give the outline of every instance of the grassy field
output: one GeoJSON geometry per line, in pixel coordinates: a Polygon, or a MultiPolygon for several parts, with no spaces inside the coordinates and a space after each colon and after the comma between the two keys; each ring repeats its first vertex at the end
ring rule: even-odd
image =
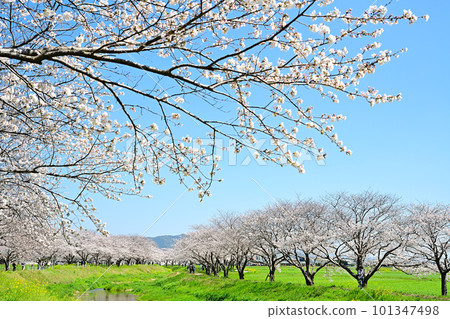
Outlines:
{"type": "Polygon", "coordinates": [[[57,266],[52,269],[9,272],[0,272],[0,300],[77,300],[80,295],[87,290],[102,288],[111,292],[127,292],[138,296],[138,300],[450,300],[450,296],[446,298],[439,297],[440,287],[438,275],[420,279],[389,269],[383,269],[369,281],[369,285],[365,292],[357,288],[356,281],[343,272],[330,267],[317,275],[315,287],[307,287],[299,271],[293,267],[282,267],[281,273],[276,274],[275,282],[264,282],[268,270],[264,267],[249,267],[244,281],[239,280],[236,272],[230,273],[230,278],[213,277],[200,273],[193,275],[186,273],[186,269],[181,267],[162,267],[155,265],[135,265],[109,268],[92,266],[84,268],[71,266],[57,266]]]}
{"type": "Polygon", "coordinates": [[[38,270],[30,270],[11,272],[0,272],[0,300],[77,300],[80,294],[86,291],[98,288],[102,288],[109,284],[115,285],[123,282],[127,282],[135,280],[150,280],[157,274],[170,275],[172,270],[158,266],[137,265],[131,266],[112,267],[110,268],[99,266],[80,267],[68,266],[56,266],[52,269],[38,270]]]}

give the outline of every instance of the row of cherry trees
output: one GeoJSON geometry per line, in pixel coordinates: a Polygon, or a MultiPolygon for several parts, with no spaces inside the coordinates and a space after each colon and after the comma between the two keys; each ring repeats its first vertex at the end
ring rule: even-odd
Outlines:
{"type": "Polygon", "coordinates": [[[157,262],[162,258],[162,252],[151,239],[141,236],[129,236],[121,235],[108,237],[91,231],[79,231],[67,237],[51,228],[41,228],[37,231],[31,231],[28,227],[24,228],[16,223],[11,223],[1,228],[0,236],[0,263],[4,263],[7,271],[11,262],[36,264],[40,268],[49,263],[79,263],[84,266],[89,263],[97,265],[102,264],[110,265],[115,264],[119,266],[123,264],[139,264],[157,262]],[[9,229],[4,232],[5,228],[9,229]]]}
{"type": "Polygon", "coordinates": [[[244,279],[244,269],[249,262],[258,262],[269,267],[268,279],[274,281],[276,272],[281,262],[285,261],[298,268],[304,276],[307,285],[314,285],[315,275],[328,264],[340,267],[364,287],[382,266],[392,266],[409,273],[439,272],[441,278],[442,294],[447,295],[446,280],[450,268],[450,207],[438,204],[434,205],[423,204],[409,205],[401,205],[397,197],[371,192],[365,192],[358,194],[340,193],[326,196],[321,201],[309,200],[283,201],[240,215],[222,213],[212,219],[208,225],[195,226],[193,231],[177,242],[175,251],[179,260],[202,264],[208,274],[218,275],[221,269],[226,278],[230,270],[236,267],[240,279],[244,279]]]}

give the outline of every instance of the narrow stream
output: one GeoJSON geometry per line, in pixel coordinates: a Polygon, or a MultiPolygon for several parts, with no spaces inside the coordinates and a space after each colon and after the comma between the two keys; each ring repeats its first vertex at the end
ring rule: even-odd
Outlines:
{"type": "Polygon", "coordinates": [[[88,301],[135,301],[138,299],[135,295],[127,293],[114,293],[107,291],[102,288],[98,288],[90,291],[84,296],[79,300],[88,301]]]}

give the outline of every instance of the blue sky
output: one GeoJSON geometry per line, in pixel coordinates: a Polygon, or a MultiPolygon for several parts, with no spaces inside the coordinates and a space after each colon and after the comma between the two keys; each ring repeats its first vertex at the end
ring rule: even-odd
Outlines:
{"type": "MultiPolygon", "coordinates": [[[[450,124],[449,80],[450,68],[446,13],[450,8],[449,1],[437,1],[430,5],[418,0],[394,1],[389,8],[389,12],[400,13],[402,9],[411,9],[418,17],[427,14],[431,17],[427,23],[420,19],[414,26],[406,23],[386,28],[381,40],[383,49],[397,50],[407,46],[408,50],[400,58],[378,68],[363,84],[372,86],[384,93],[402,93],[403,101],[369,107],[363,100],[349,101],[343,98],[338,105],[319,99],[304,102],[347,116],[347,121],[340,123],[337,129],[340,138],[353,152],[353,156],[346,156],[330,144],[324,144],[328,155],[324,165],[319,165],[313,160],[305,162],[306,174],[300,174],[294,169],[272,165],[260,166],[253,161],[248,165],[228,165],[226,161],[222,162],[220,176],[225,180],[212,186],[213,195],[200,203],[195,192],[189,193],[173,178],[169,178],[164,186],[155,186],[151,183],[147,190],[154,198],[148,199],[129,197],[117,202],[99,199],[96,203],[100,218],[107,223],[107,229],[113,234],[144,234],[150,236],[188,232],[190,225],[204,223],[219,210],[243,212],[248,209],[261,207],[275,199],[293,199],[298,195],[317,198],[328,193],[340,191],[357,192],[368,189],[398,195],[406,202],[424,201],[450,203],[450,174],[448,166],[450,162],[450,124]]],[[[335,1],[334,5],[343,11],[351,1],[335,1]]],[[[244,154],[238,158],[238,163],[244,159],[244,154]]],[[[385,2],[375,1],[379,6],[385,2]]]]}

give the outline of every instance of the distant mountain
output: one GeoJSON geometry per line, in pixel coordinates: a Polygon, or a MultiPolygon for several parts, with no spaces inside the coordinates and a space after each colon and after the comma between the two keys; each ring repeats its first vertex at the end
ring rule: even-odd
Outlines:
{"type": "Polygon", "coordinates": [[[151,239],[155,242],[160,249],[168,248],[172,248],[175,243],[175,241],[185,236],[184,234],[179,234],[181,235],[167,235],[152,237],[148,237],[151,239]]]}

